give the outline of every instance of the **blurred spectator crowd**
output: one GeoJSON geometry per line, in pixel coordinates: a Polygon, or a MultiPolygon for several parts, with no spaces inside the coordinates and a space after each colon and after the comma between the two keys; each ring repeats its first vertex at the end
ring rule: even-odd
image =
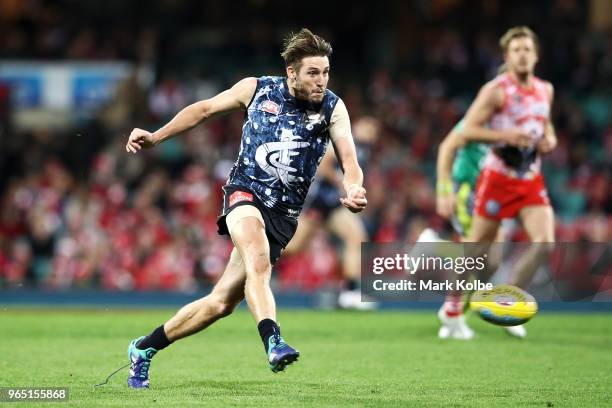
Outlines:
{"type": "MultiPolygon", "coordinates": [[[[230,21],[232,15],[215,3],[156,1],[142,17],[119,1],[107,1],[109,9],[139,20],[132,27],[105,14],[100,2],[91,11],[78,2],[8,1],[0,1],[0,58],[27,59],[128,60],[136,64],[152,64],[159,75],[151,89],[142,89],[134,77],[119,85],[114,98],[91,119],[67,130],[4,131],[0,140],[0,286],[40,285],[51,288],[98,287],[113,290],[193,290],[218,280],[232,247],[230,240],[217,235],[216,218],[220,211],[221,191],[239,147],[243,115],[232,115],[198,127],[143,154],[129,155],[123,148],[131,127],[155,130],[188,103],[211,96],[245,75],[283,74],[279,51],[281,35],[306,23],[303,16],[292,15],[277,27],[288,27],[283,33],[265,18],[281,3],[273,1],[248,2],[235,18],[246,23],[230,35],[217,21],[230,21]],[[155,13],[162,11],[168,24],[155,25],[155,13]]],[[[413,241],[425,226],[443,227],[445,222],[435,215],[435,161],[438,143],[461,117],[482,83],[491,78],[501,61],[496,40],[504,29],[520,21],[506,9],[510,3],[494,2],[389,2],[388,8],[372,4],[372,10],[358,5],[346,15],[346,23],[337,29],[327,20],[318,20],[311,28],[328,37],[335,47],[330,87],[345,100],[354,123],[369,115],[380,121],[380,134],[365,172],[369,205],[362,217],[372,241],[413,241]],[[403,10],[407,24],[385,25],[384,21],[403,10]],[[479,11],[464,22],[457,18],[472,7],[479,11]]],[[[557,218],[557,240],[608,242],[612,239],[612,123],[610,112],[612,75],[612,32],[589,30],[584,2],[563,0],[536,2],[515,2],[541,37],[542,59],[538,74],[554,83],[556,90],[553,118],[560,146],[544,160],[544,171],[557,218]]],[[[338,255],[334,238],[320,232],[303,254],[281,261],[277,283],[286,288],[315,289],[338,279],[338,255]]],[[[342,16],[340,2],[329,6],[331,16],[342,16]]]]}

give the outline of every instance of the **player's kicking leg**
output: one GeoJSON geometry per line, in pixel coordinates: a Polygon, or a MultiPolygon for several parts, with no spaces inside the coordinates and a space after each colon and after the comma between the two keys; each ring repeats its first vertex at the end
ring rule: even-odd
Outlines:
{"type": "Polygon", "coordinates": [[[270,257],[270,244],[266,235],[264,221],[258,209],[254,206],[247,205],[236,208],[228,215],[227,224],[232,239],[243,260],[246,274],[246,280],[244,291],[248,306],[255,320],[267,354],[270,368],[274,372],[283,371],[285,367],[298,359],[300,353],[285,342],[281,336],[280,329],[276,321],[276,310],[275,301],[270,286],[271,273],[272,267],[270,257]]]}
{"type": "Polygon", "coordinates": [[[244,288],[246,277],[244,265],[238,251],[234,248],[222,277],[217,283],[210,294],[183,307],[169,320],[163,325],[154,330],[150,335],[141,337],[132,341],[128,348],[128,354],[131,364],[128,380],[128,385],[133,388],[149,388],[149,370],[152,358],[159,351],[165,348],[174,341],[198,332],[204,329],[217,320],[230,314],[244,297],[244,288]]]}
{"type": "Polygon", "coordinates": [[[231,313],[245,296],[252,314],[259,323],[258,328],[267,354],[270,367],[273,372],[281,371],[299,357],[299,352],[286,344],[280,335],[280,330],[276,324],[275,301],[269,286],[271,271],[269,243],[265,233],[263,219],[258,209],[252,206],[242,206],[234,209],[227,216],[227,225],[236,248],[232,252],[230,259],[222,277],[209,295],[183,307],[176,315],[163,325],[154,330],[150,335],[133,340],[128,347],[128,353],[131,364],[128,385],[133,388],[149,388],[149,371],[151,360],[155,354],[176,340],[201,331],[217,320],[231,313]]]}

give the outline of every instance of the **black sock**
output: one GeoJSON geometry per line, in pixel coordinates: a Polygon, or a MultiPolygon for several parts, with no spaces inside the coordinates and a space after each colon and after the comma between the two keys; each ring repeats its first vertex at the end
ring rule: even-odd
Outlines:
{"type": "Polygon", "coordinates": [[[358,281],[354,279],[348,279],[346,283],[346,286],[347,290],[351,291],[358,290],[360,286],[358,281]]]}
{"type": "Polygon", "coordinates": [[[258,329],[263,343],[266,354],[268,351],[269,338],[276,334],[280,335],[280,330],[277,324],[273,320],[269,319],[265,319],[260,321],[258,325],[258,329]]]}
{"type": "Polygon", "coordinates": [[[164,329],[163,325],[154,330],[150,335],[141,340],[136,344],[137,348],[143,350],[152,347],[158,351],[163,349],[171,344],[166,335],[164,329]]]}

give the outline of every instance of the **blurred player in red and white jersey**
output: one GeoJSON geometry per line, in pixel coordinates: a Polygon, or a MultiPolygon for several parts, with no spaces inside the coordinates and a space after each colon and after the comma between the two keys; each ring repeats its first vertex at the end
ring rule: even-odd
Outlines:
{"type": "MultiPolygon", "coordinates": [[[[540,169],[540,155],[552,151],[558,143],[550,118],[554,90],[552,84],[534,76],[534,69],[538,59],[538,42],[535,33],[526,27],[513,27],[499,39],[507,71],[484,85],[465,116],[464,131],[481,141],[492,143],[492,148],[485,159],[477,185],[472,226],[467,241],[489,243],[494,242],[502,219],[518,217],[530,239],[533,243],[545,243],[532,246],[516,265],[511,283],[520,287],[526,286],[546,255],[549,243],[554,242],[554,215],[540,169]]],[[[514,336],[523,337],[527,334],[521,325],[509,330],[514,336]]],[[[441,321],[452,327],[452,315],[441,321]]]]}

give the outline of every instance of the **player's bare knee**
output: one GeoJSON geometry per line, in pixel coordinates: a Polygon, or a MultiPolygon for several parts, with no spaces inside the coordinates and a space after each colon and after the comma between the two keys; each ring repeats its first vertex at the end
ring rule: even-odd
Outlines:
{"type": "Polygon", "coordinates": [[[247,279],[254,277],[269,277],[271,273],[271,264],[269,259],[269,255],[265,252],[262,252],[255,255],[247,262],[246,267],[247,279]]]}
{"type": "Polygon", "coordinates": [[[225,296],[215,294],[210,297],[210,301],[208,307],[216,317],[224,317],[230,315],[233,311],[239,302],[236,302],[234,299],[230,299],[225,296]]]}
{"type": "Polygon", "coordinates": [[[221,301],[216,304],[217,311],[217,315],[221,317],[225,317],[231,314],[235,310],[236,304],[231,302],[225,302],[221,301]]]}

